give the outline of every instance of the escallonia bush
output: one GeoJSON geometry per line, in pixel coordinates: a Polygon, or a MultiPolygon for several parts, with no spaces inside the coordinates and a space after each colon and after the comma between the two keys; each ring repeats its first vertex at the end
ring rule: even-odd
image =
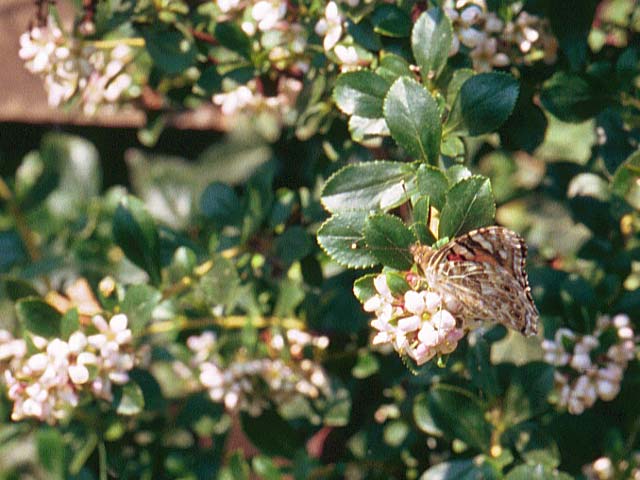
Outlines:
{"type": "Polygon", "coordinates": [[[640,479],[639,329],[640,307],[640,9],[633,0],[553,0],[359,1],[77,1],[77,18],[69,28],[50,2],[38,2],[34,23],[18,40],[26,69],[41,77],[50,105],[89,114],[135,108],[147,112],[147,126],[138,133],[141,144],[154,145],[165,126],[187,110],[215,109],[230,134],[191,161],[133,150],[127,154],[131,188],[103,183],[99,152],[86,139],[52,133],[0,182],[0,252],[1,478],[244,478],[549,479],[640,479]]]}

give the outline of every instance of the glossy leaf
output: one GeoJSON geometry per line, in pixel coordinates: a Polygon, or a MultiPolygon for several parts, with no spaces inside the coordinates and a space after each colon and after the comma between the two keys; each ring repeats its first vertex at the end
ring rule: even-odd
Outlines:
{"type": "Polygon", "coordinates": [[[580,122],[595,115],[607,105],[606,91],[603,91],[602,87],[595,84],[593,80],[580,74],[567,72],[557,72],[543,84],[540,98],[545,108],[562,121],[569,122],[580,122]]]}
{"type": "Polygon", "coordinates": [[[417,184],[420,194],[428,196],[432,205],[439,210],[442,210],[446,201],[446,195],[449,188],[449,181],[445,175],[438,169],[422,164],[417,171],[417,184]]]}
{"type": "Polygon", "coordinates": [[[130,286],[127,290],[121,305],[122,312],[126,314],[129,320],[128,325],[134,335],[141,333],[151,320],[153,311],[160,301],[162,297],[161,293],[156,289],[148,285],[142,284],[130,286]]]}
{"type": "Polygon", "coordinates": [[[220,182],[214,182],[205,189],[200,198],[200,212],[208,219],[213,220],[218,226],[238,223],[240,215],[240,200],[232,187],[220,182]]]}
{"type": "Polygon", "coordinates": [[[272,410],[265,410],[259,417],[253,417],[246,414],[241,414],[241,420],[243,431],[255,446],[259,448],[264,454],[290,458],[295,454],[298,449],[303,447],[296,432],[285,420],[272,410]]]}
{"type": "Polygon", "coordinates": [[[381,53],[380,64],[376,70],[376,74],[388,81],[390,86],[397,78],[404,76],[409,77],[413,76],[409,62],[402,57],[392,53],[385,52],[381,53]]]}
{"type": "Polygon", "coordinates": [[[49,427],[45,427],[38,430],[36,434],[36,444],[38,457],[43,468],[48,474],[48,478],[57,479],[61,479],[65,478],[65,467],[66,463],[65,452],[65,443],[62,434],[56,429],[49,427]]]}
{"type": "Polygon", "coordinates": [[[386,214],[377,214],[369,217],[365,223],[364,229],[364,233],[366,244],[372,255],[376,258],[378,262],[384,265],[401,270],[410,268],[413,263],[413,258],[409,250],[410,246],[416,242],[415,236],[404,224],[398,217],[386,214]]]}
{"type": "Polygon", "coordinates": [[[382,110],[384,98],[391,84],[381,76],[369,71],[361,71],[344,73],[338,77],[334,88],[333,95],[334,100],[339,109],[344,113],[348,115],[355,115],[366,118],[378,118],[382,117],[382,110]]]}
{"type": "Polygon", "coordinates": [[[456,460],[440,463],[430,468],[421,475],[420,480],[475,480],[479,479],[486,480],[496,480],[502,477],[492,467],[488,462],[484,461],[482,456],[477,460],[473,459],[465,460],[456,460]]]}
{"type": "Polygon", "coordinates": [[[341,265],[353,268],[365,268],[375,265],[378,261],[365,244],[363,230],[368,213],[361,211],[346,211],[333,216],[323,223],[317,233],[317,239],[320,246],[332,259],[341,265]]]}
{"type": "Polygon", "coordinates": [[[490,183],[486,177],[473,176],[459,181],[447,193],[446,202],[441,211],[439,227],[439,238],[446,237],[453,238],[476,228],[493,224],[496,210],[490,183]]]}
{"type": "Polygon", "coordinates": [[[15,306],[17,317],[23,329],[33,334],[48,338],[60,337],[62,316],[60,312],[40,298],[34,297],[28,297],[18,301],[15,306]]]}
{"type": "Polygon", "coordinates": [[[373,283],[373,279],[378,275],[376,274],[367,274],[357,279],[354,283],[353,291],[356,298],[362,303],[366,302],[370,298],[376,294],[376,291],[373,283]]]}
{"type": "Polygon", "coordinates": [[[114,396],[113,403],[118,414],[126,416],[131,416],[139,414],[144,409],[144,396],[142,390],[138,384],[133,381],[130,381],[114,391],[114,396]]]}
{"type": "Polygon", "coordinates": [[[444,129],[446,133],[468,134],[474,136],[495,131],[504,123],[511,114],[516,104],[519,93],[519,86],[517,80],[509,74],[493,72],[477,74],[467,79],[463,84],[457,97],[444,129]]]}
{"type": "Polygon", "coordinates": [[[566,473],[541,465],[519,465],[509,472],[504,478],[504,480],[573,480],[572,476],[566,473]]]}
{"type": "Polygon", "coordinates": [[[155,223],[140,200],[132,196],[126,196],[121,201],[116,210],[113,221],[113,233],[115,241],[125,254],[129,260],[147,272],[155,285],[161,281],[160,264],[160,249],[158,233],[155,223]]]}
{"type": "Polygon", "coordinates": [[[383,3],[376,7],[371,16],[371,21],[374,26],[374,31],[381,35],[391,37],[407,37],[411,31],[411,19],[407,13],[396,5],[387,3],[383,3]]]}
{"type": "Polygon", "coordinates": [[[422,85],[411,79],[402,76],[394,82],[386,96],[384,103],[384,116],[392,136],[396,142],[415,158],[433,163],[437,161],[439,153],[441,136],[441,126],[439,109],[437,103],[428,91],[422,85]]]}
{"type": "Polygon", "coordinates": [[[414,26],[411,36],[411,42],[413,53],[417,63],[420,68],[422,80],[426,83],[436,80],[444,68],[447,62],[453,37],[453,31],[450,19],[441,9],[434,8],[421,14],[414,26]]]}
{"type": "Polygon", "coordinates": [[[429,411],[437,427],[441,429],[450,439],[458,438],[471,448],[481,451],[488,452],[490,445],[492,427],[485,421],[484,412],[479,400],[468,391],[444,385],[438,385],[430,391],[428,398],[429,411]]]}
{"type": "Polygon", "coordinates": [[[323,189],[321,199],[326,209],[333,213],[351,210],[387,210],[397,206],[405,201],[409,182],[413,177],[415,171],[412,165],[398,162],[382,161],[376,161],[345,166],[329,178],[323,189]]]}
{"type": "Polygon", "coordinates": [[[188,38],[181,32],[177,30],[166,30],[155,28],[146,28],[141,31],[145,39],[145,46],[155,65],[162,71],[170,75],[176,75],[183,72],[195,63],[197,51],[192,39],[188,38]]]}

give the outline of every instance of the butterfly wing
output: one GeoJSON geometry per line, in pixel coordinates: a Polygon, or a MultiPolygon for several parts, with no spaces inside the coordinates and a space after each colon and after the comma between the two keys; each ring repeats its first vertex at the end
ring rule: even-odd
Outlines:
{"type": "Polygon", "coordinates": [[[495,321],[526,335],[536,334],[539,315],[533,301],[525,269],[526,255],[526,244],[520,236],[510,230],[500,227],[488,227],[472,231],[453,240],[430,256],[425,272],[430,287],[445,297],[453,297],[460,305],[460,316],[465,323],[477,321],[495,321]]]}

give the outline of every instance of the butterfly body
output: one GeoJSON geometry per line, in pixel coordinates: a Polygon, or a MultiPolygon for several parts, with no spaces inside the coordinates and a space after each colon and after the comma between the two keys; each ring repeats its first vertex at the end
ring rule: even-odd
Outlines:
{"type": "Polygon", "coordinates": [[[437,250],[424,246],[414,246],[412,251],[415,260],[423,271],[426,281],[430,288],[455,306],[457,316],[467,327],[477,322],[497,322],[528,335],[536,335],[539,315],[532,298],[525,267],[527,249],[524,240],[517,234],[505,228],[494,226],[475,230],[456,238],[437,250]]]}

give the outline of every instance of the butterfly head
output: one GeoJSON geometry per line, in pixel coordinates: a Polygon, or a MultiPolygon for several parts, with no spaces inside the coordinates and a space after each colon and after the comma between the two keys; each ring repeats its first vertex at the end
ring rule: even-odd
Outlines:
{"type": "Polygon", "coordinates": [[[410,253],[412,254],[414,262],[421,268],[423,272],[426,272],[429,261],[431,257],[432,257],[436,250],[428,246],[423,245],[419,244],[415,244],[410,247],[410,253]]]}

